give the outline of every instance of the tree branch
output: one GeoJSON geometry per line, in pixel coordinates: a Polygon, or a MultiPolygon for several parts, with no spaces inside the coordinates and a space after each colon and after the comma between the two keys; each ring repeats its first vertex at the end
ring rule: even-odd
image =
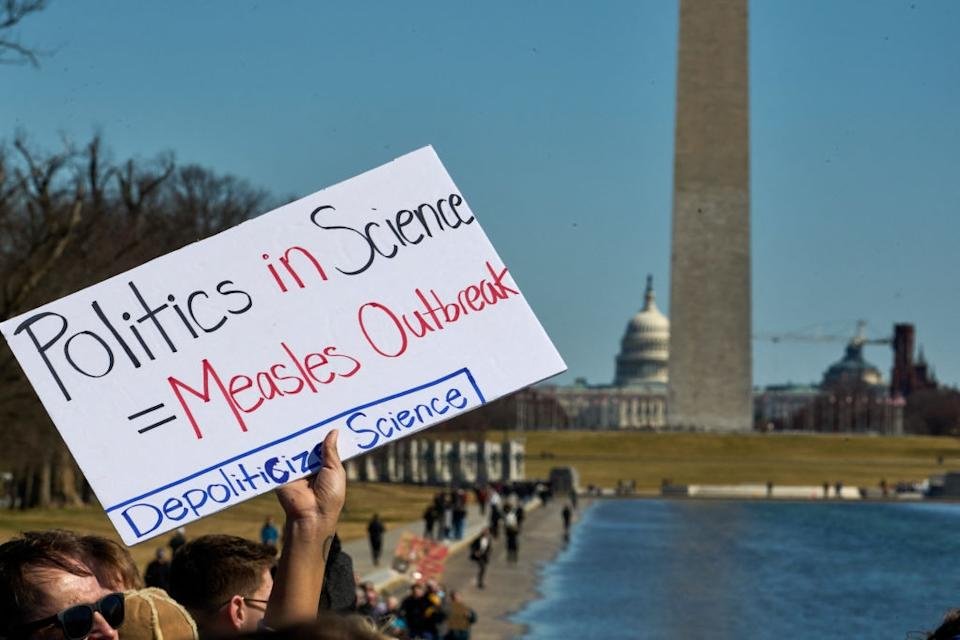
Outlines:
{"type": "Polygon", "coordinates": [[[35,67],[39,65],[37,50],[20,44],[13,35],[8,32],[15,27],[27,16],[45,9],[47,4],[47,0],[4,0],[0,6],[0,64],[21,64],[28,63],[35,67]]]}

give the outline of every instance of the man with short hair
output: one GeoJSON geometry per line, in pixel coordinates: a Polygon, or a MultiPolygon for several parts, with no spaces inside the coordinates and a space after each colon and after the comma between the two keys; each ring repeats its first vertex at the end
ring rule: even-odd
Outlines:
{"type": "Polygon", "coordinates": [[[270,576],[276,551],[271,547],[231,536],[203,536],[192,550],[183,546],[174,557],[171,570],[171,594],[195,616],[202,637],[228,636],[262,627],[276,629],[315,619],[324,583],[327,562],[335,545],[337,522],[345,501],[346,475],[337,450],[338,431],[332,429],[312,453],[321,461],[317,474],[288,483],[276,489],[276,495],[285,514],[283,551],[277,560],[276,581],[270,576]]]}
{"type": "Polygon", "coordinates": [[[272,546],[247,540],[236,536],[215,534],[202,536],[185,543],[174,556],[171,565],[169,594],[192,614],[202,635],[213,637],[223,637],[256,630],[264,616],[273,584],[271,572],[276,560],[276,549],[272,546]]]}

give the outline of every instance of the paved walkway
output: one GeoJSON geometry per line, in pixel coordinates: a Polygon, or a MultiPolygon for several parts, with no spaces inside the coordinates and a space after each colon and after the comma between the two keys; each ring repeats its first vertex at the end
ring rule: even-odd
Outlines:
{"type": "MultiPolygon", "coordinates": [[[[481,590],[476,587],[476,564],[470,561],[467,551],[471,540],[478,535],[486,522],[475,505],[470,506],[464,538],[460,541],[447,541],[450,549],[442,582],[449,588],[463,593],[464,601],[478,613],[478,621],[471,633],[472,640],[488,640],[519,637],[523,632],[523,626],[509,622],[506,618],[520,609],[528,602],[538,597],[537,587],[540,579],[540,569],[564,547],[561,512],[565,501],[553,500],[543,509],[536,500],[529,504],[519,543],[518,563],[506,562],[505,538],[502,532],[495,544],[485,580],[486,588],[481,590]]],[[[387,589],[402,596],[407,594],[407,579],[389,568],[393,551],[401,535],[408,531],[422,536],[424,523],[418,521],[393,526],[386,532],[380,568],[373,566],[368,542],[364,539],[344,543],[344,548],[353,558],[355,571],[365,581],[372,581],[379,590],[387,589]]],[[[586,506],[581,499],[580,511],[586,506]]]]}
{"type": "MultiPolygon", "coordinates": [[[[343,547],[353,560],[354,572],[365,581],[373,582],[378,590],[389,589],[404,581],[403,576],[390,569],[393,558],[393,553],[402,535],[408,531],[420,537],[424,532],[423,519],[402,524],[389,524],[385,534],[379,568],[373,565],[369,543],[366,537],[344,542],[343,547]]],[[[463,540],[447,540],[451,555],[468,546],[471,540],[479,534],[486,521],[480,515],[478,506],[472,503],[468,508],[468,515],[464,530],[463,540]]]]}
{"type": "Polygon", "coordinates": [[[447,587],[461,592],[465,602],[477,611],[478,621],[471,631],[471,640],[488,640],[519,637],[524,631],[522,626],[508,621],[507,617],[523,608],[528,602],[539,597],[538,587],[542,567],[551,561],[564,546],[561,513],[564,501],[553,500],[545,507],[528,512],[519,541],[518,562],[507,563],[504,536],[496,541],[492,558],[485,577],[485,589],[481,590],[476,587],[476,566],[465,552],[448,558],[444,582],[447,587]]]}

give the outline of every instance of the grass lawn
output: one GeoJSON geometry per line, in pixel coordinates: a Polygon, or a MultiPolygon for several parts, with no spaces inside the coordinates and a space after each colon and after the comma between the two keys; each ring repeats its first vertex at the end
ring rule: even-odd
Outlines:
{"type": "MultiPolygon", "coordinates": [[[[348,485],[347,501],[338,532],[343,540],[365,536],[367,522],[376,511],[387,525],[418,519],[424,508],[435,492],[434,488],[394,484],[353,482],[348,485]]],[[[0,511],[0,543],[21,531],[52,528],[64,528],[86,533],[96,533],[120,540],[101,507],[87,507],[72,509],[54,509],[21,511],[0,511]]],[[[272,515],[279,528],[283,524],[282,512],[274,495],[270,493],[258,497],[216,514],[187,525],[187,538],[212,533],[226,533],[259,540],[259,531],[267,515],[272,515]]],[[[157,548],[165,545],[171,535],[167,534],[132,547],[131,552],[141,569],[151,560],[157,548]]]]}
{"type": "Polygon", "coordinates": [[[892,484],[901,480],[917,481],[953,468],[960,469],[960,439],[937,437],[885,437],[850,435],[715,434],[567,431],[524,432],[526,443],[526,473],[528,477],[547,477],[551,467],[569,465],[578,469],[582,483],[610,487],[620,480],[636,480],[638,488],[658,489],[664,477],[681,484],[763,483],[769,480],[777,484],[812,485],[840,481],[849,486],[877,486],[881,478],[892,484]],[[943,465],[938,464],[938,456],[944,457],[943,465]]]}
{"type": "MultiPolygon", "coordinates": [[[[635,480],[639,489],[657,490],[664,477],[681,484],[765,483],[809,485],[840,481],[849,486],[876,486],[882,477],[892,484],[901,480],[915,481],[960,466],[960,439],[923,437],[881,437],[846,435],[777,435],[745,434],[731,435],[676,433],[536,431],[509,435],[525,439],[527,478],[546,478],[552,467],[570,465],[579,470],[581,483],[611,487],[619,480],[635,480]]],[[[347,504],[339,529],[342,539],[362,537],[371,514],[378,511],[387,524],[417,520],[435,489],[407,485],[353,482],[349,484],[347,504]]],[[[23,530],[59,527],[117,537],[101,509],[92,507],[80,509],[37,510],[24,512],[0,511],[0,542],[23,530]]],[[[282,523],[282,515],[274,496],[269,493],[189,525],[188,538],[218,531],[258,540],[260,527],[268,514],[282,523]]],[[[132,553],[140,566],[144,566],[169,535],[132,547],[132,553]]],[[[437,430],[436,437],[476,439],[472,436],[437,430]]],[[[504,437],[500,431],[486,434],[487,440],[498,441],[504,437]]]]}

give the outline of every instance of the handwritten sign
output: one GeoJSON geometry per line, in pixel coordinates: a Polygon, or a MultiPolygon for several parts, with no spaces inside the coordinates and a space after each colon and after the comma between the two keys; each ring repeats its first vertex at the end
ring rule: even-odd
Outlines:
{"type": "Polygon", "coordinates": [[[566,367],[432,148],[428,147],[0,324],[3,334],[125,543],[142,541],[311,473],[319,462],[314,448],[332,428],[340,428],[339,453],[345,460],[475,408],[488,401],[562,371],[566,367]]]}

